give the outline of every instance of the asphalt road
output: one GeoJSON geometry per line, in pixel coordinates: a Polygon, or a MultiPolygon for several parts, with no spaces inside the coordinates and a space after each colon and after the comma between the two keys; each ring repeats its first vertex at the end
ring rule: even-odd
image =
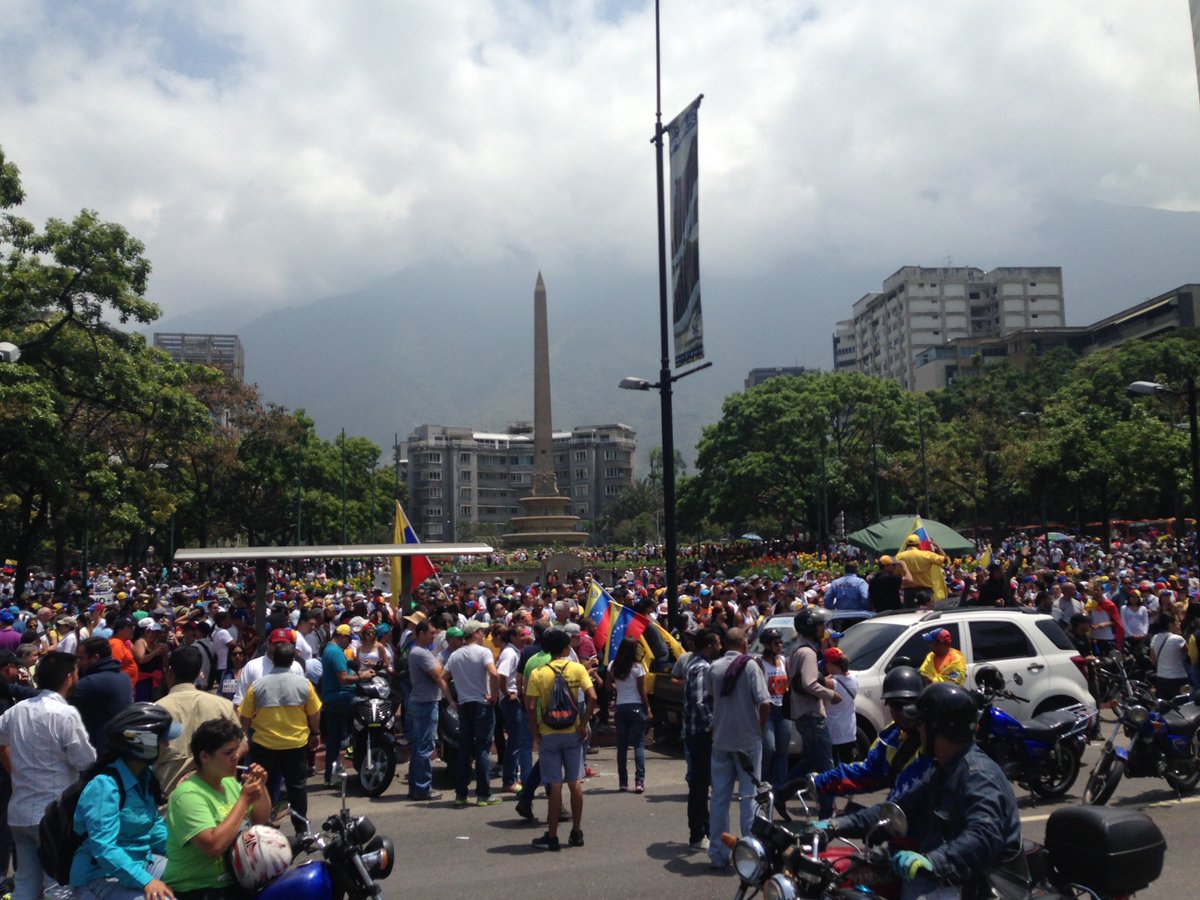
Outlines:
{"type": "MultiPolygon", "coordinates": [[[[545,802],[539,799],[534,808],[542,820],[536,826],[518,818],[511,798],[494,807],[455,809],[449,772],[435,762],[435,787],[445,793],[441,802],[415,803],[404,800],[403,765],[388,793],[374,801],[354,794],[352,781],[347,801],[354,814],[369,814],[380,832],[391,836],[397,848],[396,869],[385,884],[384,897],[485,897],[489,900],[523,900],[536,895],[567,896],[581,900],[608,898],[731,898],[736,890],[736,875],[710,872],[706,854],[690,852],[687,844],[685,764],[677,746],[647,749],[646,794],[618,793],[614,748],[602,748],[589,760],[600,776],[585,782],[584,848],[566,847],[567,823],[560,828],[564,849],[558,853],[535,850],[529,842],[544,831],[545,802]]],[[[1161,779],[1124,780],[1110,805],[1145,809],[1164,832],[1168,845],[1165,874],[1139,898],[1173,898],[1197,896],[1193,852],[1200,815],[1200,792],[1179,800],[1161,779]]],[[[1040,841],[1053,804],[1038,804],[1017,788],[1025,837],[1040,841]]],[[[310,783],[310,814],[317,823],[340,806],[335,792],[310,783]]],[[[1085,754],[1084,767],[1067,803],[1075,803],[1100,750],[1096,743],[1085,754]]]]}

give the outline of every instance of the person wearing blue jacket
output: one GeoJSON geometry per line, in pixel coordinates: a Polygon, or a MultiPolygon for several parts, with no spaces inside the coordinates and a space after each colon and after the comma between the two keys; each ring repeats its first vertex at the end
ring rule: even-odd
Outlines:
{"type": "Polygon", "coordinates": [[[169,741],[178,738],[182,729],[165,709],[152,703],[133,703],[115,716],[105,729],[108,751],[89,772],[89,781],[80,796],[74,819],[75,832],[85,836],[72,861],[70,883],[80,900],[169,900],[175,895],[161,879],[166,863],[167,826],[157,809],[162,800],[151,766],[169,741]]]}

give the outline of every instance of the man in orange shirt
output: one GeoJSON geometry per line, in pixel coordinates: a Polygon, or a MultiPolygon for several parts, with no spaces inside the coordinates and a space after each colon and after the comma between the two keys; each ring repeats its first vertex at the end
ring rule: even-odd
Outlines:
{"type": "Polygon", "coordinates": [[[132,640],[134,629],[133,620],[127,617],[118,618],[113,627],[113,635],[109,642],[112,648],[112,655],[120,664],[122,672],[130,677],[132,684],[136,685],[139,674],[139,669],[132,651],[132,640]]]}

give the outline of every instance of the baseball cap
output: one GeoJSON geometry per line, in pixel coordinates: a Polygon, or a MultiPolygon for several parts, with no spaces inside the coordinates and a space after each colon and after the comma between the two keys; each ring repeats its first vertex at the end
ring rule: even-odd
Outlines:
{"type": "MultiPolygon", "coordinates": [[[[276,628],[270,632],[269,639],[269,643],[275,644],[278,643],[294,643],[294,636],[291,628],[276,628]]],[[[341,626],[338,627],[339,634],[341,626]]]]}
{"type": "MultiPolygon", "coordinates": [[[[335,631],[335,635],[342,636],[351,636],[353,632],[351,628],[348,624],[341,624],[336,627],[335,631]]],[[[277,629],[281,631],[285,629],[277,629]]]]}
{"type": "Polygon", "coordinates": [[[8,610],[2,610],[0,613],[0,623],[9,624],[13,623],[15,620],[13,613],[8,610]]]}
{"type": "Polygon", "coordinates": [[[881,566],[885,566],[893,564],[894,560],[892,556],[888,555],[882,555],[879,559],[879,563],[881,566]]]}
{"type": "Polygon", "coordinates": [[[846,654],[839,648],[833,647],[824,651],[823,657],[826,663],[841,663],[847,659],[846,654]]]}
{"type": "Polygon", "coordinates": [[[456,626],[452,626],[446,630],[445,634],[447,638],[461,638],[465,636],[463,630],[456,626]]]}
{"type": "Polygon", "coordinates": [[[468,620],[464,625],[462,629],[464,636],[470,636],[479,631],[485,630],[489,627],[487,624],[477,620],[468,620]]]}
{"type": "Polygon", "coordinates": [[[942,643],[949,644],[953,641],[950,633],[947,629],[941,628],[928,631],[922,635],[923,640],[928,643],[942,643]]]}

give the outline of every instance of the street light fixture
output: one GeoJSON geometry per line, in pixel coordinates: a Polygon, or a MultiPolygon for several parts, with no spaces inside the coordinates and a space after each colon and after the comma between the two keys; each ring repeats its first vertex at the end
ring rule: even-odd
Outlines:
{"type": "MultiPolygon", "coordinates": [[[[1193,499],[1192,516],[1200,528],[1200,431],[1197,418],[1197,397],[1195,375],[1187,375],[1184,390],[1174,389],[1158,382],[1136,381],[1128,385],[1127,389],[1130,393],[1140,395],[1151,395],[1168,394],[1186,397],[1188,408],[1189,421],[1193,499]]],[[[1186,522],[1183,529],[1186,531],[1186,522]]]]}
{"type": "Polygon", "coordinates": [[[673,418],[672,414],[671,385],[682,378],[711,366],[712,362],[705,362],[676,374],[670,374],[666,345],[666,320],[664,316],[662,337],[663,347],[662,367],[659,381],[655,383],[633,376],[624,377],[617,386],[621,389],[647,391],[653,388],[660,392],[662,425],[663,461],[663,521],[665,544],[664,549],[668,611],[668,629],[675,629],[678,625],[678,557],[675,503],[673,418]]]}

